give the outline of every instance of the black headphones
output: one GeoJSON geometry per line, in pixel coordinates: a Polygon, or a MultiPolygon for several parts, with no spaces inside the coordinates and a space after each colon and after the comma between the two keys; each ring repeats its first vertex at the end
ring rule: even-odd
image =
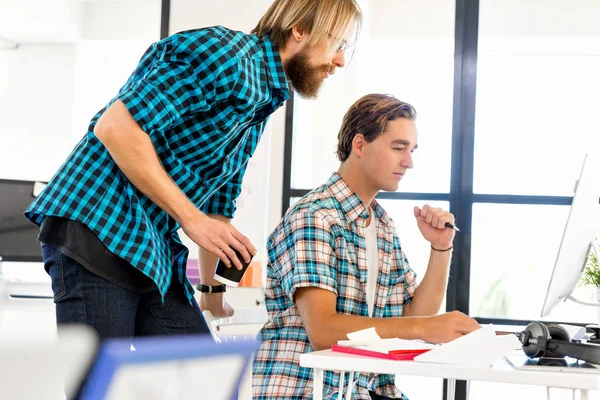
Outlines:
{"type": "Polygon", "coordinates": [[[590,344],[572,343],[568,331],[560,325],[550,324],[546,325],[536,321],[529,324],[524,331],[517,334],[519,340],[522,344],[523,351],[529,358],[546,357],[554,357],[558,358],[566,356],[596,364],[600,364],[600,345],[594,344],[590,344]]]}

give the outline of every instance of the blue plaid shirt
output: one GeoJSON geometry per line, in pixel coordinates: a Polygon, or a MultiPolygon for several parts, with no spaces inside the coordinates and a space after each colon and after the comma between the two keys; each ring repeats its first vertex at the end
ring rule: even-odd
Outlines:
{"type": "MultiPolygon", "coordinates": [[[[313,350],[294,300],[295,290],[304,287],[316,287],[333,292],[336,296],[336,313],[369,317],[366,290],[368,273],[365,235],[364,231],[369,214],[366,206],[337,173],[333,175],[326,184],[310,192],[287,211],[283,219],[268,239],[267,282],[265,296],[269,320],[258,334],[262,342],[255,355],[253,366],[253,399],[258,400],[295,400],[313,398],[312,369],[299,366],[300,355],[313,350]]],[[[404,306],[411,301],[417,286],[416,274],[410,267],[399,241],[394,224],[382,207],[374,199],[370,206],[374,211],[372,222],[376,224],[379,259],[379,270],[373,314],[374,318],[402,317],[404,306]]],[[[369,390],[388,397],[407,398],[394,386],[394,377],[390,375],[356,373],[350,374],[356,383],[352,399],[370,399],[369,390]]],[[[338,394],[340,374],[329,371],[324,374],[324,399],[342,399],[338,394]]]]}
{"type": "Polygon", "coordinates": [[[277,47],[268,37],[258,37],[216,26],[177,33],[152,45],[142,57],[137,67],[115,98],[94,116],[85,135],[43,191],[26,210],[25,216],[39,226],[45,216],[59,216],[82,222],[90,228],[111,251],[151,278],[164,297],[170,285],[174,271],[191,302],[194,291],[185,274],[188,251],[179,238],[177,222],[130,183],[93,132],[97,121],[106,109],[118,99],[124,103],[135,120],[150,137],[165,170],[193,203],[203,212],[233,217],[247,163],[257,146],[269,116],[289,98],[289,88],[277,47]]]}

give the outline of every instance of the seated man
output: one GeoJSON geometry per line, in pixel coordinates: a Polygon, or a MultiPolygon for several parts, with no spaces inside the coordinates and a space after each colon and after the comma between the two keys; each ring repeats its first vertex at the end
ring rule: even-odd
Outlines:
{"type": "MultiPolygon", "coordinates": [[[[417,147],[416,113],[413,107],[388,95],[370,94],[359,99],[346,113],[339,133],[337,154],[342,164],[326,184],[310,192],[290,208],[268,240],[267,286],[265,294],[269,320],[258,335],[262,343],[255,356],[253,368],[253,399],[292,399],[311,398],[313,393],[311,369],[299,367],[300,354],[329,348],[339,340],[347,339],[347,333],[371,327],[383,338],[421,339],[433,343],[447,342],[479,328],[475,320],[457,311],[437,315],[446,290],[454,231],[445,227],[445,222],[454,223],[453,215],[441,209],[427,206],[413,208],[416,222],[423,236],[432,245],[427,271],[420,285],[402,250],[394,223],[374,198],[380,190],[395,191],[407,170],[413,167],[412,153],[417,147]]],[[[366,399],[407,398],[395,387],[393,376],[355,373],[352,399],[366,399]]],[[[324,398],[338,398],[339,373],[327,372],[324,378],[324,398]]]]}

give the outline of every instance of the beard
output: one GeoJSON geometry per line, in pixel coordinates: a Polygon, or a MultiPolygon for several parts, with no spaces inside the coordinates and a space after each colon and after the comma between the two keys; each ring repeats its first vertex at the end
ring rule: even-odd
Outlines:
{"type": "Polygon", "coordinates": [[[330,65],[312,66],[309,61],[308,52],[304,49],[291,57],[284,65],[285,72],[289,80],[293,90],[299,94],[303,98],[308,99],[312,99],[316,98],[325,78],[325,72],[333,73],[333,69],[330,65]]]}

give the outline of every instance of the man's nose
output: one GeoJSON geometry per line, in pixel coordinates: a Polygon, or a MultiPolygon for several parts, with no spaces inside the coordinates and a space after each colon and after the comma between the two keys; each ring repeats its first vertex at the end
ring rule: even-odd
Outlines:
{"type": "Polygon", "coordinates": [[[333,60],[334,65],[339,68],[343,68],[345,65],[345,52],[343,51],[338,51],[335,56],[333,60]]]}
{"type": "Polygon", "coordinates": [[[402,165],[407,168],[412,169],[414,166],[413,158],[412,153],[409,153],[408,157],[403,160],[402,165]]]}

